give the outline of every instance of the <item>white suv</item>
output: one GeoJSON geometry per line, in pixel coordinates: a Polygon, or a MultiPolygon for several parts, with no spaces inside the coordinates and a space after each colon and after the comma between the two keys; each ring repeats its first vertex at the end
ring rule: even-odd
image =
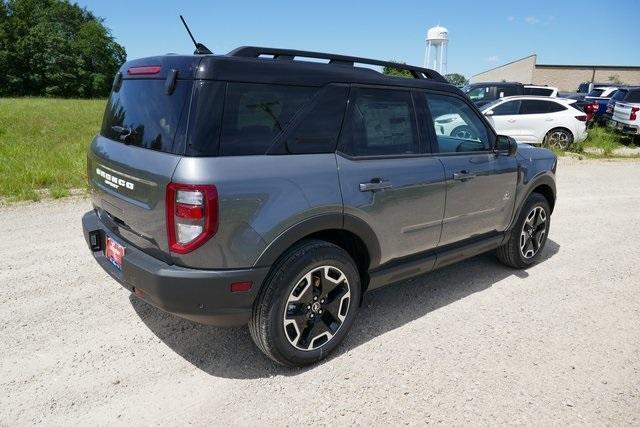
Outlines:
{"type": "Polygon", "coordinates": [[[542,96],[513,96],[502,98],[482,107],[482,112],[489,120],[498,133],[513,137],[518,143],[540,144],[545,143],[554,148],[565,149],[574,142],[579,142],[585,139],[587,135],[587,115],[572,105],[575,100],[542,96]]]}

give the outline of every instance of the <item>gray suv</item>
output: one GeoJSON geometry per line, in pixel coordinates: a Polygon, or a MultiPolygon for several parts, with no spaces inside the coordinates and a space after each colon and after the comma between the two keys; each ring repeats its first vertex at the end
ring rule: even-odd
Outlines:
{"type": "Polygon", "coordinates": [[[550,217],[554,207],[556,157],[547,150],[517,144],[511,138],[499,136],[467,97],[433,70],[363,58],[284,49],[241,47],[225,55],[158,56],[126,62],[116,76],[100,130],[88,149],[87,170],[94,208],[82,218],[85,237],[96,261],[118,282],[149,304],[193,321],[217,325],[249,325],[254,342],[270,358],[288,366],[302,366],[321,360],[341,342],[352,324],[365,292],[412,277],[494,249],[502,262],[517,269],[527,267],[539,258],[549,233],[550,217]],[[391,77],[380,73],[369,66],[390,66],[408,71],[413,78],[391,77]],[[452,132],[451,126],[464,122],[465,132],[452,132]]]}

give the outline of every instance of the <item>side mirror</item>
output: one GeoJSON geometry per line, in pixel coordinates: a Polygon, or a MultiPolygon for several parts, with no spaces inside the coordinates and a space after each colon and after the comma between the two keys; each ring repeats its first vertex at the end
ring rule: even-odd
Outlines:
{"type": "Polygon", "coordinates": [[[513,156],[517,153],[518,145],[515,139],[511,137],[502,135],[498,135],[496,143],[496,148],[497,152],[505,154],[509,156],[513,156]]]}
{"type": "Polygon", "coordinates": [[[492,116],[494,115],[494,111],[490,109],[490,110],[485,111],[483,114],[486,116],[492,116]]]}

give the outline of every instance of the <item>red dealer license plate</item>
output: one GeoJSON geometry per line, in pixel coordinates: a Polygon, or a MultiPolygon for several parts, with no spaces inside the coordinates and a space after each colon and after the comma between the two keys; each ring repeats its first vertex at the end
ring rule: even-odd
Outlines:
{"type": "Polygon", "coordinates": [[[125,247],[121,245],[116,242],[111,238],[107,236],[106,243],[105,256],[118,270],[122,270],[122,264],[124,256],[125,251],[125,247]]]}

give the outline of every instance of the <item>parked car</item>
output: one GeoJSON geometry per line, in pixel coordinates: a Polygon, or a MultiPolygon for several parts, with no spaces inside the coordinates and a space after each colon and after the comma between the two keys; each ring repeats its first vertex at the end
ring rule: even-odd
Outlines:
{"type": "Polygon", "coordinates": [[[625,134],[636,137],[640,135],[640,97],[634,98],[636,102],[616,102],[614,109],[613,118],[608,123],[609,126],[625,134]]]}
{"type": "Polygon", "coordinates": [[[637,102],[640,97],[640,87],[620,87],[611,97],[608,102],[606,110],[602,117],[603,121],[607,122],[613,119],[614,109],[617,102],[637,102]]]}
{"type": "Polygon", "coordinates": [[[555,148],[566,149],[574,142],[579,142],[585,139],[587,135],[587,115],[579,109],[573,106],[574,101],[561,98],[555,98],[528,96],[515,96],[501,99],[486,105],[482,109],[483,114],[487,117],[498,133],[513,137],[517,142],[532,144],[545,144],[555,148]]]}
{"type": "Polygon", "coordinates": [[[534,85],[526,85],[516,82],[484,82],[469,84],[463,87],[463,90],[476,106],[481,107],[488,103],[504,97],[519,95],[536,95],[553,97],[558,96],[558,89],[554,87],[534,85]]]}
{"type": "Polygon", "coordinates": [[[602,123],[604,120],[604,115],[606,111],[608,103],[612,95],[617,91],[618,87],[614,86],[608,86],[604,87],[597,87],[593,89],[585,96],[584,101],[595,104],[592,108],[592,118],[590,117],[588,121],[598,123],[602,123]]]}
{"type": "Polygon", "coordinates": [[[576,93],[585,95],[586,96],[595,89],[601,87],[606,87],[610,86],[610,83],[602,83],[586,82],[582,82],[584,83],[580,83],[577,89],[576,93]]]}
{"type": "Polygon", "coordinates": [[[585,97],[595,89],[601,87],[605,87],[610,86],[610,83],[601,83],[585,82],[580,84],[575,92],[559,92],[557,96],[570,99],[580,100],[584,100],[585,97]]]}
{"type": "Polygon", "coordinates": [[[548,150],[518,144],[511,138],[499,135],[467,97],[434,70],[356,57],[284,49],[241,47],[227,54],[167,55],[128,61],[118,71],[105,111],[102,128],[88,148],[87,168],[93,206],[82,218],[85,239],[97,263],[125,288],[147,303],[196,322],[221,325],[248,325],[255,344],[274,361],[291,366],[309,365],[325,357],[345,338],[361,303],[363,293],[494,249],[503,264],[522,269],[539,260],[547,239],[556,196],[555,173],[558,159],[548,150]],[[469,138],[437,134],[434,118],[456,113],[472,133],[469,138]],[[388,66],[409,71],[414,79],[387,76],[357,64],[388,66]],[[316,57],[325,63],[304,61],[316,57]]]}

